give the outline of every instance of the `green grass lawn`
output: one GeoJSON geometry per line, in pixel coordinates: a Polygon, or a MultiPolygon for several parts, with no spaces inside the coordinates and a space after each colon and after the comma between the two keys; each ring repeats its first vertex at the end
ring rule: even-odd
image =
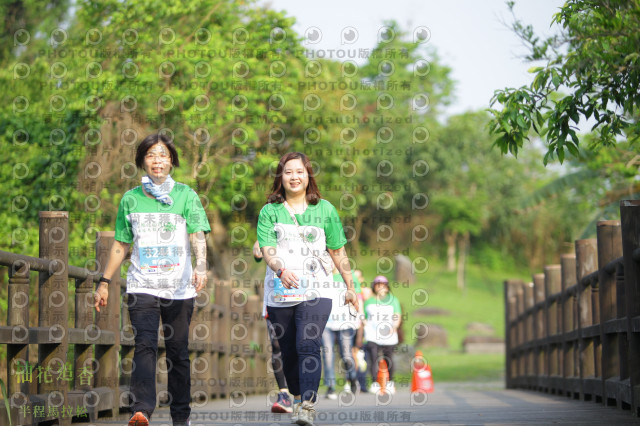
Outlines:
{"type": "MultiPolygon", "coordinates": [[[[478,381],[492,381],[504,379],[504,365],[505,359],[504,354],[467,354],[460,352],[436,351],[431,351],[424,356],[431,367],[434,383],[443,382],[478,381]]],[[[404,374],[399,376],[401,380],[406,380],[406,383],[410,383],[410,374],[404,379],[404,374]]]]}

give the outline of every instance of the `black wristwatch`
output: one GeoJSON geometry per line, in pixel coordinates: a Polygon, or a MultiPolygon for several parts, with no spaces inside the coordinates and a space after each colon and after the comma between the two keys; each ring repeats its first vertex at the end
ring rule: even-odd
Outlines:
{"type": "Polygon", "coordinates": [[[276,270],[276,275],[279,279],[280,278],[285,269],[283,268],[276,270]]]}
{"type": "Polygon", "coordinates": [[[111,282],[111,279],[108,279],[103,276],[101,278],[100,276],[99,283],[102,282],[104,282],[108,284],[112,283],[111,282]]]}

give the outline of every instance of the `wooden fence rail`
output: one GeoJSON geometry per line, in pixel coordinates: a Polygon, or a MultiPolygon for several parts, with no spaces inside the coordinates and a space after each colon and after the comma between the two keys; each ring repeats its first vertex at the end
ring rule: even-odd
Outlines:
{"type": "MultiPolygon", "coordinates": [[[[0,264],[9,268],[7,325],[0,325],[0,343],[7,346],[7,388],[12,423],[21,425],[55,421],[60,424],[118,416],[129,407],[128,385],[132,368],[134,341],[124,294],[125,286],[117,274],[110,284],[108,305],[97,315],[93,306],[93,289],[105,266],[114,237],[114,231],[98,232],[96,238],[96,258],[83,268],[68,265],[69,217],[67,212],[40,212],[39,258],[0,251],[0,264]],[[30,272],[39,272],[37,299],[38,309],[37,326],[30,326],[30,272]],[[68,282],[71,278],[75,282],[70,295],[68,282]]],[[[210,398],[266,392],[270,389],[266,379],[268,343],[265,321],[261,319],[261,297],[252,290],[233,288],[228,281],[214,282],[211,291],[203,290],[198,295],[190,329],[190,356],[192,364],[192,398],[201,402],[210,398]]],[[[167,368],[162,333],[159,341],[157,391],[160,405],[167,400],[167,368]]],[[[0,401],[0,424],[9,424],[4,404],[0,401]]]]}
{"type": "Polygon", "coordinates": [[[525,388],[585,400],[591,400],[624,409],[631,409],[635,415],[640,415],[640,200],[620,202],[621,221],[602,221],[597,223],[597,238],[575,241],[575,254],[561,256],[561,264],[545,266],[543,274],[535,274],[531,283],[511,280],[505,282],[506,366],[506,388],[525,388]]]}

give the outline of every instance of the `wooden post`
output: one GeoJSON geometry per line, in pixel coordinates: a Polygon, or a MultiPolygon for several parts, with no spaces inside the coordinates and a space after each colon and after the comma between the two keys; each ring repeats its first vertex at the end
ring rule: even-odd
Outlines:
{"type": "Polygon", "coordinates": [[[216,283],[215,294],[215,302],[220,308],[222,312],[218,326],[220,342],[220,350],[218,364],[218,375],[220,396],[228,396],[230,391],[229,381],[230,379],[230,372],[229,365],[231,357],[230,352],[230,333],[231,323],[230,304],[231,298],[230,283],[221,281],[216,283]]]}
{"type": "MultiPolygon", "coordinates": [[[[616,284],[617,296],[616,300],[617,322],[620,328],[624,327],[624,331],[618,334],[619,372],[619,379],[620,383],[624,384],[624,390],[618,398],[617,403],[618,408],[623,408],[623,402],[629,406],[632,404],[632,395],[629,378],[629,351],[628,328],[626,314],[625,283],[623,263],[618,263],[616,269],[616,284]]],[[[621,244],[619,249],[622,250],[621,244]]]]}
{"type": "Polygon", "coordinates": [[[512,389],[517,387],[518,374],[517,363],[518,363],[516,349],[518,342],[517,336],[514,332],[516,329],[516,319],[518,315],[516,304],[518,287],[522,287],[522,281],[508,280],[504,282],[505,322],[505,331],[504,335],[505,339],[506,359],[505,363],[506,377],[505,376],[507,389],[512,389]]]}
{"type": "Polygon", "coordinates": [[[640,394],[638,390],[640,386],[640,331],[636,321],[640,314],[640,200],[622,200],[620,204],[621,226],[622,243],[624,260],[624,282],[625,290],[627,327],[629,375],[631,391],[632,411],[636,416],[640,416],[640,394]]]}
{"type": "Polygon", "coordinates": [[[515,352],[513,358],[513,363],[514,375],[517,379],[515,386],[518,386],[524,375],[526,370],[526,352],[521,349],[526,342],[526,322],[524,317],[525,307],[523,282],[516,286],[515,297],[515,301],[514,305],[516,321],[511,327],[513,336],[511,342],[512,347],[518,348],[515,352]]]}
{"type": "Polygon", "coordinates": [[[249,353],[250,361],[250,383],[251,393],[254,394],[258,392],[258,374],[257,369],[259,361],[260,351],[257,338],[257,329],[258,317],[260,316],[258,295],[253,294],[248,296],[248,300],[245,311],[245,319],[247,319],[249,331],[247,341],[247,349],[251,352],[249,353]]]}
{"type": "MultiPolygon", "coordinates": [[[[562,292],[561,279],[561,265],[556,264],[554,265],[548,265],[544,267],[544,282],[546,297],[547,301],[551,296],[555,296],[562,292]]],[[[558,333],[562,329],[558,325],[558,323],[561,318],[558,314],[558,309],[557,302],[552,302],[547,305],[548,312],[547,317],[549,321],[547,327],[549,336],[552,336],[558,333]]]]}
{"type": "MultiPolygon", "coordinates": [[[[577,384],[577,399],[579,399],[581,394],[581,371],[580,367],[581,361],[581,344],[580,313],[579,296],[580,298],[580,285],[577,276],[575,282],[576,282],[575,289],[573,293],[573,330],[575,330],[576,342],[575,340],[573,350],[574,350],[573,359],[574,367],[573,369],[577,384]]],[[[576,394],[574,394],[574,398],[576,398],[576,394]]]]}
{"type": "MultiPolygon", "coordinates": [[[[118,416],[120,399],[119,390],[118,357],[120,346],[120,302],[121,298],[120,291],[120,269],[118,268],[108,287],[109,294],[106,308],[102,307],[100,313],[96,313],[98,330],[114,333],[114,345],[95,345],[95,358],[97,362],[97,370],[95,378],[95,388],[104,387],[111,390],[111,400],[100,404],[100,408],[110,412],[109,417],[118,416]]],[[[114,240],[115,231],[97,232],[96,241],[96,259],[101,271],[105,269],[114,240]]]]}
{"type": "MultiPolygon", "coordinates": [[[[567,291],[572,286],[576,284],[576,258],[575,254],[565,254],[561,256],[561,284],[563,293],[567,291]]],[[[560,322],[561,324],[561,332],[566,333],[575,330],[575,324],[573,314],[573,297],[565,293],[563,300],[562,317],[560,322]]]]}
{"type": "MultiPolygon", "coordinates": [[[[87,391],[91,389],[91,385],[85,382],[81,382],[79,378],[84,376],[82,372],[93,371],[93,347],[90,343],[92,338],[97,335],[97,329],[93,323],[93,312],[94,308],[93,293],[94,286],[91,278],[83,280],[79,279],[76,280],[76,300],[75,323],[75,328],[80,329],[84,329],[87,344],[76,344],[74,347],[74,374],[75,382],[74,389],[87,391]]],[[[94,413],[88,412],[91,417],[94,413]]]]}
{"type": "MultiPolygon", "coordinates": [[[[525,316],[526,341],[530,342],[534,341],[536,335],[534,323],[535,321],[535,313],[530,310],[535,305],[534,286],[533,282],[528,282],[523,286],[524,292],[525,311],[528,312],[525,316]]],[[[536,351],[530,347],[526,352],[526,365],[525,369],[526,371],[527,381],[533,380],[531,378],[535,376],[536,367],[535,358],[536,351]]],[[[529,383],[528,387],[531,388],[531,384],[529,383]]]]}
{"type": "MultiPolygon", "coordinates": [[[[561,278],[561,265],[557,264],[553,265],[548,265],[544,267],[544,280],[546,299],[546,318],[547,334],[549,337],[557,335],[561,329],[558,325],[561,315],[558,314],[560,308],[561,278]]],[[[555,394],[560,390],[557,376],[561,376],[560,366],[561,364],[561,344],[546,342],[546,350],[547,372],[550,377],[556,377],[550,379],[550,391],[555,394]]]]}
{"type": "Polygon", "coordinates": [[[514,324],[515,332],[515,338],[512,342],[512,345],[518,346],[526,342],[525,332],[524,321],[521,317],[525,310],[524,305],[525,305],[524,298],[524,291],[522,283],[516,286],[514,297],[515,301],[515,315],[517,319],[516,323],[514,324]]]}
{"type": "Polygon", "coordinates": [[[30,268],[28,263],[23,261],[16,261],[9,269],[8,300],[8,312],[7,325],[12,327],[12,338],[22,343],[7,344],[7,363],[9,374],[7,374],[7,386],[8,396],[11,397],[16,393],[20,392],[26,395],[30,394],[30,383],[19,379],[19,375],[23,378],[31,371],[28,363],[29,321],[29,298],[30,268]]]}
{"type": "MultiPolygon", "coordinates": [[[[39,273],[39,311],[38,324],[42,332],[38,339],[38,355],[39,365],[38,394],[52,395],[49,399],[51,404],[68,405],[68,383],[65,378],[64,371],[70,367],[67,363],[68,339],[68,262],[69,220],[68,212],[62,211],[43,211],[39,213],[40,222],[39,249],[39,257],[53,261],[50,271],[39,273]]],[[[59,421],[63,424],[70,424],[71,419],[62,417],[59,421]]]]}
{"type": "MultiPolygon", "coordinates": [[[[576,257],[576,279],[579,284],[583,277],[597,270],[597,239],[584,239],[575,241],[576,257]]],[[[592,306],[591,287],[579,285],[579,324],[582,328],[593,324],[592,306]]]]}
{"type": "MultiPolygon", "coordinates": [[[[518,373],[518,365],[519,353],[518,348],[519,344],[518,327],[517,314],[518,316],[517,307],[517,303],[516,296],[514,295],[509,298],[508,307],[510,314],[510,319],[509,334],[511,349],[512,347],[508,368],[510,368],[512,376],[517,382],[519,374],[518,373]]],[[[517,292],[514,288],[513,294],[517,292]]]]}
{"type": "MultiPolygon", "coordinates": [[[[218,363],[219,344],[216,336],[218,321],[218,311],[216,306],[209,302],[206,307],[208,314],[206,324],[211,333],[209,349],[206,354],[206,358],[208,362],[209,367],[205,373],[204,379],[207,380],[207,395],[210,397],[218,397],[218,384],[213,381],[218,381],[218,377],[211,377],[211,372],[217,372],[219,368],[218,363]]],[[[208,300],[212,300],[211,295],[208,300]]]]}
{"type": "Polygon", "coordinates": [[[199,402],[208,402],[209,397],[208,386],[208,374],[211,368],[208,356],[210,348],[210,343],[213,338],[209,324],[209,310],[208,297],[205,289],[198,293],[194,302],[194,310],[190,326],[190,348],[195,349],[190,351],[191,365],[191,390],[192,400],[199,402]]]}
{"type": "MultiPolygon", "coordinates": [[[[125,294],[121,299],[121,317],[120,350],[120,363],[119,368],[120,372],[119,385],[129,389],[131,381],[131,375],[133,368],[133,360],[135,345],[135,339],[133,327],[131,325],[128,308],[128,297],[126,293],[126,282],[120,279],[120,294],[125,294]]],[[[129,392],[125,391],[120,393],[118,405],[124,407],[129,405],[129,392]]]]}
{"type": "MultiPolygon", "coordinates": [[[[266,321],[260,317],[257,321],[257,341],[261,350],[258,357],[259,362],[257,363],[258,379],[258,393],[265,394],[271,390],[269,383],[269,377],[267,375],[268,368],[266,363],[271,361],[270,353],[271,353],[270,341],[267,335],[266,321]]],[[[260,314],[262,311],[262,304],[263,298],[258,295],[258,307],[260,314]]]]}
{"type": "MultiPolygon", "coordinates": [[[[598,328],[598,333],[592,338],[594,357],[594,377],[597,379],[602,377],[602,349],[600,335],[600,328],[601,324],[600,313],[600,298],[599,294],[600,290],[598,280],[591,280],[591,291],[592,325],[598,328]]],[[[601,381],[596,385],[594,385],[593,393],[597,402],[603,395],[603,389],[601,381]]]]}
{"type": "Polygon", "coordinates": [[[616,221],[598,221],[597,226],[598,258],[599,280],[599,287],[600,318],[602,323],[616,318],[616,299],[615,270],[609,273],[603,269],[608,263],[622,256],[622,239],[621,235],[620,222],[616,221]]]}
{"type": "Polygon", "coordinates": [[[584,336],[584,331],[593,324],[592,307],[593,300],[592,296],[591,287],[583,282],[584,277],[597,270],[597,243],[595,239],[585,239],[575,241],[576,259],[576,277],[578,285],[578,323],[580,340],[579,349],[580,396],[582,400],[590,399],[593,395],[587,392],[585,385],[585,381],[590,378],[594,378],[596,373],[594,340],[593,338],[584,336]]]}
{"type": "Polygon", "coordinates": [[[215,301],[215,290],[219,284],[215,283],[211,286],[213,290],[208,290],[205,309],[208,314],[205,323],[210,333],[209,342],[209,349],[204,355],[208,368],[201,379],[206,380],[207,388],[207,396],[219,398],[219,375],[218,377],[219,365],[218,367],[220,349],[219,322],[219,318],[220,310],[218,304],[211,301],[215,301]]]}
{"type": "Polygon", "coordinates": [[[546,325],[545,293],[544,280],[544,273],[533,274],[534,296],[536,309],[535,316],[535,325],[534,329],[536,334],[536,345],[534,346],[536,361],[535,365],[536,371],[535,375],[536,379],[535,390],[546,391],[546,378],[548,374],[547,368],[548,364],[544,341],[548,335],[548,331],[546,325]]]}
{"type": "Polygon", "coordinates": [[[562,310],[561,331],[563,335],[562,350],[563,354],[562,367],[562,376],[565,381],[564,386],[565,394],[571,396],[579,395],[579,387],[575,381],[577,374],[575,359],[575,354],[577,353],[578,341],[576,333],[571,333],[575,330],[574,313],[574,301],[575,297],[570,293],[568,289],[576,284],[576,259],[575,254],[565,254],[561,256],[561,283],[563,296],[560,302],[562,305],[562,310]]]}
{"type": "Polygon", "coordinates": [[[228,335],[230,346],[230,351],[228,359],[228,367],[231,374],[230,378],[231,392],[238,391],[249,394],[246,383],[248,377],[249,361],[249,357],[244,353],[249,331],[243,320],[243,316],[247,301],[248,296],[244,290],[236,288],[231,292],[229,302],[231,307],[230,312],[231,325],[226,334],[228,335]]]}
{"type": "Polygon", "coordinates": [[[616,319],[616,284],[615,269],[607,273],[605,266],[622,255],[621,232],[619,221],[599,221],[597,225],[597,233],[599,276],[599,295],[601,334],[600,332],[601,346],[601,374],[603,393],[603,402],[607,405],[616,405],[616,394],[614,390],[607,391],[606,381],[615,377],[619,381],[620,372],[618,339],[619,335],[614,327],[605,327],[605,323],[612,322],[616,319]]]}
{"type": "MultiPolygon", "coordinates": [[[[88,372],[94,373],[94,361],[92,340],[98,337],[98,330],[93,321],[94,301],[93,294],[94,284],[91,278],[85,279],[76,279],[76,292],[75,329],[84,330],[85,340],[86,344],[74,344],[74,391],[88,391],[92,390],[91,379],[86,376],[88,372]]],[[[96,407],[86,407],[89,418],[93,423],[97,418],[96,407]]]]}

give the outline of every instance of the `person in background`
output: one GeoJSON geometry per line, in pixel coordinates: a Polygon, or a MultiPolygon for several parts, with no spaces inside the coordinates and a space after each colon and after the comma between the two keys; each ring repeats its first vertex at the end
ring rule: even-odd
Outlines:
{"type": "MultiPolygon", "coordinates": [[[[324,377],[325,383],[328,387],[325,397],[333,400],[337,399],[336,388],[336,379],[334,363],[334,345],[337,341],[343,369],[346,373],[345,390],[357,392],[356,371],[353,349],[357,330],[361,324],[356,311],[350,312],[350,305],[338,300],[333,303],[331,312],[322,336],[324,377]]],[[[356,294],[360,307],[359,312],[362,311],[360,292],[360,284],[355,275],[352,275],[356,294]]],[[[334,268],[333,275],[334,282],[339,283],[344,287],[344,280],[338,271],[334,268]]]]}
{"type": "MultiPolygon", "coordinates": [[[[263,310],[262,314],[267,323],[267,329],[269,336],[272,349],[271,364],[279,391],[277,399],[271,407],[271,413],[291,413],[293,404],[289,393],[284,374],[283,369],[282,357],[279,344],[275,332],[274,328],[266,312],[266,305],[263,305],[263,310]]],[[[253,254],[255,262],[262,262],[263,256],[257,240],[253,247],[253,254]]]]}
{"type": "Polygon", "coordinates": [[[371,392],[376,392],[380,389],[377,380],[379,361],[384,359],[388,367],[389,375],[389,381],[387,385],[387,391],[392,394],[396,392],[393,380],[394,373],[393,352],[398,342],[398,330],[401,319],[401,311],[400,304],[397,298],[391,294],[388,279],[381,275],[375,278],[373,282],[373,296],[364,302],[364,313],[365,317],[364,338],[370,362],[369,366],[372,379],[371,392]]]}
{"type": "Polygon", "coordinates": [[[135,335],[135,346],[130,388],[132,414],[128,426],[147,426],[156,405],[156,374],[159,322],[163,325],[167,360],[171,367],[168,373],[168,390],[170,397],[170,411],[174,426],[188,426],[190,414],[191,382],[188,346],[189,328],[197,292],[206,287],[207,271],[205,233],[210,232],[210,225],[198,195],[188,186],[174,181],[170,175],[173,168],[179,166],[178,154],[173,143],[163,135],[155,134],[148,136],[138,145],[135,160],[136,166],[146,172],[140,185],[125,193],[119,204],[115,227],[115,238],[105,270],[94,297],[96,311],[108,304],[108,285],[113,277],[120,274],[120,267],[132,243],[131,264],[127,273],[126,291],[129,316],[135,335]],[[192,266],[192,254],[195,255],[195,267],[192,266]]]}
{"type": "Polygon", "coordinates": [[[285,377],[288,385],[294,396],[292,422],[301,425],[314,425],[315,405],[321,374],[321,358],[322,336],[333,302],[341,297],[357,309],[357,301],[348,257],[344,246],[347,242],[341,222],[335,207],[327,201],[321,198],[309,158],[301,152],[287,153],[278,162],[271,193],[259,214],[257,230],[258,239],[267,267],[264,296],[267,312],[276,332],[282,353],[285,377]],[[346,293],[334,285],[332,273],[334,263],[340,272],[346,284],[346,293]],[[276,284],[287,290],[287,294],[302,298],[302,300],[283,300],[275,293],[276,284]]]}

